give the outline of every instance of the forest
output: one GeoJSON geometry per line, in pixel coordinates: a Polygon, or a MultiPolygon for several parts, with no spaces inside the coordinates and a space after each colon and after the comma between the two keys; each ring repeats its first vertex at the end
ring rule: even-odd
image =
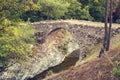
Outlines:
{"type": "MultiPolygon", "coordinates": [[[[0,20],[1,24],[6,18],[9,21],[27,21],[35,22],[38,21],[52,19],[50,20],[63,19],[72,19],[87,20],[103,22],[104,20],[105,2],[105,0],[13,0],[2,0],[4,1],[0,1],[0,20]]],[[[113,5],[114,3],[113,12],[113,22],[120,23],[120,10],[119,0],[114,0],[113,5]]]]}

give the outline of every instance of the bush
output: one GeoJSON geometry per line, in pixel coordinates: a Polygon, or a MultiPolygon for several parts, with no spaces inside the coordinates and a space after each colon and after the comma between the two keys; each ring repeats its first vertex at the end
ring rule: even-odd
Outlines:
{"type": "Polygon", "coordinates": [[[44,20],[47,19],[47,16],[40,11],[29,11],[25,12],[25,13],[21,15],[21,19],[25,21],[26,21],[30,20],[28,21],[33,22],[44,20]]]}
{"type": "Polygon", "coordinates": [[[116,62],[114,68],[113,67],[113,72],[114,76],[115,76],[120,79],[120,62],[116,62]]]}
{"type": "Polygon", "coordinates": [[[4,17],[3,16],[0,20],[0,24],[5,27],[11,25],[11,21],[4,17]]]}
{"type": "Polygon", "coordinates": [[[8,59],[12,58],[17,59],[25,59],[27,55],[29,55],[31,52],[30,48],[30,44],[33,44],[34,42],[34,35],[33,37],[34,33],[34,28],[32,26],[24,24],[25,25],[17,26],[13,26],[5,27],[4,30],[0,30],[0,63],[2,64],[1,66],[3,67],[7,65],[6,63],[8,59]]]}
{"type": "Polygon", "coordinates": [[[120,24],[120,19],[118,19],[117,18],[116,23],[120,24]]]}
{"type": "Polygon", "coordinates": [[[82,9],[80,17],[82,20],[90,20],[91,21],[95,19],[90,15],[89,10],[89,6],[84,6],[86,7],[82,9]]]}

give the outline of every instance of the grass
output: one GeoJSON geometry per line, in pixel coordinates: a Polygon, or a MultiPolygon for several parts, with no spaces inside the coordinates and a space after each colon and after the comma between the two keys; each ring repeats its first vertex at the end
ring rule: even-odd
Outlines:
{"type": "Polygon", "coordinates": [[[100,48],[101,48],[101,44],[97,44],[97,45],[92,47],[91,50],[90,55],[84,59],[80,62],[80,65],[94,59],[98,57],[100,48]]]}
{"type": "Polygon", "coordinates": [[[120,80],[120,65],[119,67],[120,63],[120,62],[115,61],[117,62],[115,64],[112,72],[114,76],[118,77],[120,80]]]}
{"type": "MultiPolygon", "coordinates": [[[[100,49],[102,44],[101,43],[97,44],[97,45],[92,47],[91,50],[90,55],[84,59],[84,60],[80,62],[80,65],[87,62],[92,60],[98,57],[100,49]]],[[[119,43],[120,39],[120,34],[116,35],[116,36],[111,38],[111,40],[110,51],[109,52],[107,52],[106,54],[107,56],[107,53],[109,53],[112,49],[113,50],[120,47],[120,41],[119,43]]]]}
{"type": "MultiPolygon", "coordinates": [[[[110,49],[114,49],[118,47],[119,45],[120,47],[120,40],[119,42],[120,38],[113,38],[111,42],[111,44],[110,49]]],[[[120,37],[120,35],[117,36],[120,37]]]]}

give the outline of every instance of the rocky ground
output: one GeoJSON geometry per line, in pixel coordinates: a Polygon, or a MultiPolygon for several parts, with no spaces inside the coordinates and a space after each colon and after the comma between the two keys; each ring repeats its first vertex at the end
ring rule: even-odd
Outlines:
{"type": "Polygon", "coordinates": [[[120,80],[114,76],[112,72],[114,65],[115,62],[120,60],[120,41],[119,43],[120,39],[120,34],[118,34],[114,36],[111,41],[111,47],[109,52],[106,53],[108,54],[104,54],[101,58],[96,58],[85,63],[76,67],[73,67],[68,70],[65,71],[55,75],[49,77],[44,80],[120,80]]]}

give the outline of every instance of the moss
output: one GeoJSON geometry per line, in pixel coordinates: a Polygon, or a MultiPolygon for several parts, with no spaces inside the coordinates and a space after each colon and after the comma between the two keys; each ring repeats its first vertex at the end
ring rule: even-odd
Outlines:
{"type": "Polygon", "coordinates": [[[61,29],[62,32],[65,36],[67,33],[67,31],[65,29],[61,29]]]}
{"type": "Polygon", "coordinates": [[[48,76],[52,75],[53,73],[52,69],[51,71],[50,69],[47,73],[48,76]]]}
{"type": "Polygon", "coordinates": [[[59,51],[62,52],[63,55],[67,54],[68,50],[68,43],[63,43],[65,44],[60,44],[58,47],[59,51]]]}
{"type": "Polygon", "coordinates": [[[68,48],[66,44],[62,49],[62,53],[63,55],[67,54],[68,48]]]}
{"type": "Polygon", "coordinates": [[[68,43],[66,43],[62,45],[60,50],[61,50],[63,55],[67,54],[68,50],[68,43]]]}

